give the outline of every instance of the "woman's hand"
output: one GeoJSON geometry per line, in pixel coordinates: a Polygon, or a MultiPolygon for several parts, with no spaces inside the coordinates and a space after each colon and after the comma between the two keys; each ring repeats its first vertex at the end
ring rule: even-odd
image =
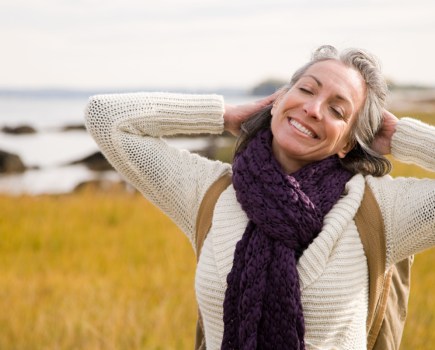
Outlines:
{"type": "Polygon", "coordinates": [[[236,136],[240,133],[240,128],[242,123],[249,118],[252,114],[273,103],[281,91],[278,91],[273,94],[262,99],[254,102],[241,105],[225,105],[224,122],[224,129],[232,134],[236,136]]]}
{"type": "Polygon", "coordinates": [[[396,130],[396,126],[398,121],[398,119],[395,115],[388,111],[384,109],[384,118],[383,123],[380,129],[376,135],[374,140],[372,144],[372,149],[380,154],[385,155],[391,153],[391,140],[393,135],[396,130]]]}

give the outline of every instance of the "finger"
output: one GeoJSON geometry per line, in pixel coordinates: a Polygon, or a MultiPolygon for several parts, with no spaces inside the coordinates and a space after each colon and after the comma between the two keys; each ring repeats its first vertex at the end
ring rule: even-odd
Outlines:
{"type": "Polygon", "coordinates": [[[273,103],[282,93],[282,91],[281,90],[277,90],[276,92],[257,101],[257,103],[262,105],[265,106],[273,103]]]}
{"type": "Polygon", "coordinates": [[[385,109],[384,110],[383,114],[384,118],[393,119],[394,119],[394,120],[398,118],[391,112],[385,109]]]}

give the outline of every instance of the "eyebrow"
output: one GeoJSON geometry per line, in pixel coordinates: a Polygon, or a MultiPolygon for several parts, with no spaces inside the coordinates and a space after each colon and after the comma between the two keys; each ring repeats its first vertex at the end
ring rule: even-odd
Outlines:
{"type": "MultiPolygon", "coordinates": [[[[300,78],[305,77],[309,77],[316,81],[316,82],[319,87],[323,87],[323,85],[321,81],[316,77],[310,74],[306,74],[308,75],[304,75],[300,78]]],[[[351,104],[351,102],[346,98],[338,94],[335,97],[340,100],[347,103],[351,104]]]]}

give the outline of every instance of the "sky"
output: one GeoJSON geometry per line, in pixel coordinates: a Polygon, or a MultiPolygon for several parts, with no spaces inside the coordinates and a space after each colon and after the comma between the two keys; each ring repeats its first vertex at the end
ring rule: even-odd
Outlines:
{"type": "Polygon", "coordinates": [[[0,0],[0,88],[64,88],[68,89],[149,88],[209,89],[226,87],[233,88],[249,88],[267,78],[287,80],[296,69],[307,61],[314,49],[323,44],[331,44],[338,48],[355,47],[367,49],[380,58],[385,75],[397,83],[435,85],[435,0],[262,0],[0,0]]]}

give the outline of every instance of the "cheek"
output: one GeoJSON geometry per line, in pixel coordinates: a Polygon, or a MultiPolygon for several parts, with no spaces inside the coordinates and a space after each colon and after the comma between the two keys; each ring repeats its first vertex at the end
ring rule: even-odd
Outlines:
{"type": "Polygon", "coordinates": [[[349,143],[350,139],[350,129],[348,125],[342,126],[344,125],[338,126],[340,127],[335,128],[335,133],[334,137],[336,141],[334,142],[336,146],[342,147],[349,143]]]}
{"type": "Polygon", "coordinates": [[[333,137],[339,139],[343,138],[348,134],[348,130],[350,130],[349,125],[343,121],[335,120],[334,120],[329,123],[328,122],[327,129],[328,131],[332,138],[333,137]]]}
{"type": "Polygon", "coordinates": [[[273,136],[275,136],[275,134],[278,130],[277,119],[276,115],[272,114],[271,123],[271,131],[273,136]]]}

